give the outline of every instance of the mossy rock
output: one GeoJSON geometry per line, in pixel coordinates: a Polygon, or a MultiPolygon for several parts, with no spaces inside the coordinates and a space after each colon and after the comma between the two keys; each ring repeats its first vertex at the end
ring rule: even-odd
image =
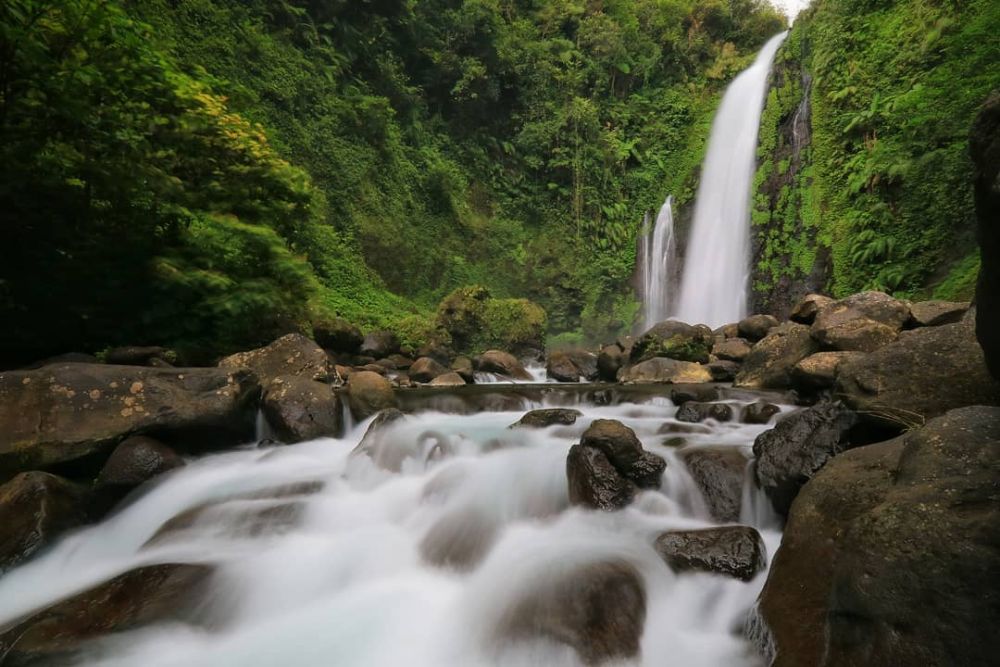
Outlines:
{"type": "Polygon", "coordinates": [[[630,359],[633,364],[657,357],[664,357],[682,361],[701,363],[708,363],[714,340],[712,332],[706,327],[694,326],[672,320],[668,320],[657,324],[641,336],[632,347],[630,359]]]}

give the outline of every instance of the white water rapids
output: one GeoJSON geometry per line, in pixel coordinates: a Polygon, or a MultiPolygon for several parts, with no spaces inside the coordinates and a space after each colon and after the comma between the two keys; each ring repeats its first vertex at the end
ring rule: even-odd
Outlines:
{"type": "Polygon", "coordinates": [[[736,77],[727,89],[714,118],[697,194],[693,225],[684,258],[684,267],[674,319],[694,324],[705,324],[713,328],[737,321],[746,316],[750,253],[750,232],[751,190],[755,165],[758,132],[772,60],[787,33],[782,33],[770,39],[761,50],[751,66],[736,77]]]}
{"type": "MultiPolygon", "coordinates": [[[[650,397],[611,406],[577,405],[585,414],[573,425],[534,430],[506,428],[539,402],[526,402],[523,410],[458,415],[426,410],[385,427],[373,458],[350,455],[369,423],[358,424],[343,439],[325,439],[288,446],[247,448],[197,459],[171,474],[117,514],[58,542],[48,553],[0,577],[0,626],[129,570],[153,563],[209,563],[215,568],[203,591],[198,624],[162,623],[104,639],[76,663],[109,667],[364,667],[573,666],[581,663],[573,650],[550,641],[503,643],[494,636],[500,618],[537,583],[586,563],[616,559],[635,565],[648,595],[640,658],[615,665],[710,667],[759,665],[740,630],[766,576],[763,572],[749,583],[706,573],[673,574],[652,548],[656,534],[666,529],[712,526],[702,497],[674,449],[663,445],[657,429],[673,420],[677,408],[664,397],[650,397]],[[611,513],[574,508],[567,505],[566,452],[595,418],[616,418],[635,430],[645,446],[669,462],[660,489],[642,492],[628,509],[611,513]],[[487,542],[485,559],[468,572],[432,565],[421,557],[421,544],[433,528],[454,522],[487,542]],[[147,546],[167,521],[191,509],[208,508],[147,546]],[[444,445],[445,457],[428,456],[434,444],[444,445]],[[266,512],[294,505],[295,513],[266,512]],[[301,485],[319,481],[319,490],[301,485]]],[[[770,426],[707,422],[685,437],[687,447],[719,444],[748,450],[755,436],[770,426]]],[[[742,522],[760,529],[772,557],[781,536],[755,487],[745,486],[742,522]]]]}

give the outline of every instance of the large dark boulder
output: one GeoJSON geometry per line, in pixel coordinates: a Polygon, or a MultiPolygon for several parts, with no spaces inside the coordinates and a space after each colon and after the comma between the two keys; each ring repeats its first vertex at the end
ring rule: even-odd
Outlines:
{"type": "Polygon", "coordinates": [[[725,523],[738,521],[740,517],[743,487],[748,458],[743,454],[740,447],[719,445],[688,448],[684,449],[679,454],[701,493],[714,520],[725,523]]]}
{"type": "Polygon", "coordinates": [[[968,316],[959,323],[915,329],[903,333],[899,340],[865,356],[844,361],[838,369],[836,393],[867,420],[897,428],[920,426],[927,420],[956,407],[978,404],[1000,405],[1000,382],[990,377],[984,361],[983,352],[974,335],[972,317],[968,316]]]}
{"type": "Polygon", "coordinates": [[[791,414],[778,422],[774,428],[759,435],[754,442],[755,475],[758,485],[765,491],[778,513],[785,515],[802,486],[829,460],[847,448],[849,443],[848,436],[857,419],[856,415],[839,403],[824,403],[791,414]]]}
{"type": "Polygon", "coordinates": [[[798,362],[819,350],[819,345],[810,335],[809,326],[788,322],[772,329],[768,335],[752,347],[735,379],[734,385],[740,387],[782,389],[792,387],[792,371],[798,362]]]}
{"type": "Polygon", "coordinates": [[[780,408],[774,404],[759,400],[744,407],[740,414],[740,419],[743,423],[752,424],[765,424],[769,422],[771,418],[780,413],[780,408]]]}
{"type": "Polygon", "coordinates": [[[365,338],[358,328],[342,318],[336,317],[329,317],[313,323],[313,335],[316,342],[325,349],[340,353],[353,354],[358,353],[365,338]]]}
{"type": "Polygon", "coordinates": [[[974,122],[970,137],[970,153],[974,167],[974,196],[977,220],[977,234],[980,247],[981,266],[976,289],[976,334],[985,354],[986,362],[993,376],[1000,379],[1000,91],[994,91],[988,98],[974,122]]]}
{"type": "Polygon", "coordinates": [[[639,488],[657,488],[667,464],[660,456],[646,451],[632,430],[615,420],[597,419],[584,433],[579,444],[571,447],[567,459],[567,473],[570,503],[604,510],[613,510],[622,508],[630,502],[639,488]]]}
{"type": "Polygon", "coordinates": [[[778,321],[773,315],[760,314],[756,314],[743,319],[737,325],[737,329],[739,336],[747,340],[755,342],[760,340],[767,336],[771,329],[779,325],[778,321]]]}
{"type": "Polygon", "coordinates": [[[792,370],[793,387],[808,393],[829,389],[834,387],[841,365],[850,360],[864,357],[864,353],[844,351],[828,351],[813,354],[799,361],[792,370]]]}
{"type": "Polygon", "coordinates": [[[696,401],[686,401],[679,408],[676,415],[676,419],[682,422],[695,423],[710,419],[720,422],[730,421],[733,416],[733,411],[732,406],[724,403],[704,403],[696,401]]]}
{"type": "Polygon", "coordinates": [[[621,474],[635,482],[640,488],[657,488],[661,477],[667,463],[660,457],[645,450],[633,430],[616,420],[598,419],[593,421],[581,437],[581,445],[602,451],[611,463],[621,474]]]}
{"type": "Polygon", "coordinates": [[[26,560],[67,530],[83,525],[92,518],[89,493],[85,487],[47,473],[34,471],[20,474],[0,487],[0,574],[26,560]]]}
{"type": "Polygon", "coordinates": [[[633,658],[638,655],[646,616],[646,596],[641,575],[632,565],[622,561],[606,561],[577,566],[558,576],[546,578],[528,590],[505,612],[498,626],[498,635],[505,640],[528,640],[543,638],[565,644],[575,649],[584,665],[596,665],[633,658]]]}
{"type": "Polygon", "coordinates": [[[342,430],[342,410],[340,402],[330,385],[303,377],[277,377],[270,383],[264,393],[261,406],[265,419],[281,442],[292,443],[324,437],[338,437],[342,430]]]}
{"type": "Polygon", "coordinates": [[[351,374],[348,379],[347,386],[347,394],[349,407],[354,418],[358,420],[364,419],[384,409],[397,407],[397,403],[392,384],[385,378],[375,372],[367,371],[359,371],[351,374]]]}
{"type": "Polygon", "coordinates": [[[911,318],[909,325],[913,327],[930,326],[936,326],[954,323],[960,321],[971,306],[966,302],[955,302],[936,300],[917,302],[910,304],[911,318]]]}
{"type": "Polygon", "coordinates": [[[719,359],[729,361],[742,362],[749,354],[751,350],[751,345],[743,338],[735,337],[737,338],[730,338],[720,342],[716,342],[712,350],[712,354],[719,359]]]}
{"type": "Polygon", "coordinates": [[[656,550],[668,565],[677,572],[698,571],[726,575],[745,581],[753,579],[766,566],[766,550],[758,531],[749,526],[724,526],[715,528],[664,532],[659,535],[655,543],[656,550]]]}
{"type": "Polygon", "coordinates": [[[413,362],[409,369],[409,378],[415,382],[428,383],[436,378],[449,372],[449,369],[430,357],[422,357],[413,362]]]}
{"type": "Polygon", "coordinates": [[[527,371],[518,359],[511,354],[500,350],[488,350],[478,357],[478,369],[483,372],[499,374],[513,379],[529,381],[533,378],[527,371]]]}
{"type": "Polygon", "coordinates": [[[323,349],[312,340],[299,334],[288,334],[261,348],[231,355],[221,360],[218,365],[221,369],[234,370],[240,368],[247,368],[253,371],[265,388],[275,378],[280,376],[293,377],[301,377],[322,382],[330,382],[337,379],[336,370],[323,349]]]}
{"type": "Polygon", "coordinates": [[[116,447],[102,468],[96,480],[96,486],[103,489],[112,489],[120,492],[132,489],[159,475],[185,465],[184,459],[170,447],[153,438],[138,435],[128,437],[116,447]]]}
{"type": "Polygon", "coordinates": [[[85,647],[87,642],[115,632],[121,632],[153,623],[174,620],[189,620],[211,573],[211,566],[187,564],[162,564],[138,568],[34,614],[0,635],[0,655],[4,667],[23,667],[58,664],[76,664],[74,653],[85,647]]]}
{"type": "Polygon", "coordinates": [[[583,379],[589,381],[597,380],[598,374],[598,356],[592,353],[584,350],[570,350],[566,351],[556,351],[549,354],[546,366],[547,376],[561,382],[577,382],[583,379]]]}
{"type": "Polygon", "coordinates": [[[532,410],[524,414],[520,420],[509,427],[510,428],[526,427],[531,428],[543,428],[554,425],[573,425],[582,414],[579,410],[567,408],[547,408],[532,410]]]}
{"type": "Polygon", "coordinates": [[[641,384],[699,383],[713,381],[713,377],[706,365],[662,357],[656,357],[630,366],[622,371],[620,378],[622,382],[641,384]]]}
{"type": "Polygon", "coordinates": [[[919,429],[884,443],[856,448],[835,457],[804,487],[794,503],[760,599],[753,633],[776,667],[797,667],[801,665],[895,667],[901,665],[995,665],[998,650],[996,628],[1000,622],[1000,592],[992,582],[1000,581],[1000,497],[995,480],[1000,479],[1000,408],[976,406],[951,411],[919,429]]]}
{"type": "Polygon", "coordinates": [[[708,327],[695,326],[672,320],[657,323],[634,342],[630,352],[630,360],[632,364],[658,357],[663,357],[688,362],[707,363],[714,341],[714,336],[708,327]]]}
{"type": "Polygon", "coordinates": [[[364,338],[360,348],[361,355],[370,356],[376,358],[383,358],[400,352],[401,346],[399,339],[393,332],[386,330],[376,330],[368,333],[364,338]]]}
{"type": "Polygon", "coordinates": [[[254,432],[254,406],[260,390],[255,376],[246,369],[186,368],[173,369],[83,364],[68,364],[29,371],[0,372],[0,481],[20,471],[41,468],[107,454],[127,435],[146,434],[190,447],[218,447],[250,440],[254,432]]]}
{"type": "Polygon", "coordinates": [[[799,323],[808,324],[812,324],[818,312],[835,300],[826,296],[815,294],[806,294],[796,305],[793,309],[790,315],[791,320],[799,323]]]}
{"type": "Polygon", "coordinates": [[[603,346],[598,355],[597,364],[599,379],[608,382],[615,382],[626,357],[622,349],[617,343],[609,345],[603,346]]]}

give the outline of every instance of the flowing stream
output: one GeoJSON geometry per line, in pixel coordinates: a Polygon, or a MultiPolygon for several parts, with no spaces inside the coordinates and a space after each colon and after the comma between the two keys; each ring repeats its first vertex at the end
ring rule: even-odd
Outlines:
{"type": "Polygon", "coordinates": [[[677,251],[674,233],[673,206],[673,196],[668,196],[658,213],[651,229],[645,224],[639,246],[639,261],[642,268],[642,297],[644,305],[644,326],[648,327],[667,318],[672,306],[671,300],[674,294],[675,282],[674,276],[677,268],[677,251]]]}
{"type": "Polygon", "coordinates": [[[772,61],[777,50],[787,33],[780,33],[767,42],[749,68],[737,76],[727,89],[714,118],[697,194],[693,225],[684,258],[684,267],[675,318],[684,322],[706,324],[713,328],[737,321],[746,315],[750,252],[750,228],[751,194],[759,125],[772,61]]]}
{"type": "MultiPolygon", "coordinates": [[[[611,559],[630,563],[641,574],[648,602],[639,658],[615,665],[751,666],[759,664],[740,630],[766,576],[762,573],[748,583],[709,573],[673,574],[651,547],[656,535],[665,529],[712,526],[703,498],[673,446],[664,446],[664,424],[686,431],[684,447],[719,445],[749,450],[755,436],[770,426],[726,423],[681,424],[675,420],[676,406],[655,392],[628,394],[615,389],[559,391],[550,386],[534,394],[514,386],[477,389],[510,394],[511,406],[462,414],[443,412],[448,392],[429,392],[424,407],[380,430],[367,455],[353,454],[371,420],[355,425],[343,439],[324,439],[287,446],[256,446],[203,457],[172,473],[104,522],[67,536],[47,553],[0,578],[0,626],[137,567],[157,563],[200,563],[212,566],[195,614],[182,621],[164,622],[102,639],[74,664],[126,667],[317,667],[568,666],[582,664],[573,649],[553,641],[509,641],[496,635],[503,617],[541,582],[572,573],[574,567],[611,559]],[[635,430],[645,446],[669,462],[660,489],[643,491],[627,509],[612,513],[570,507],[567,498],[566,452],[595,418],[617,418],[635,430]],[[574,425],[532,429],[508,429],[528,408],[571,403],[584,413],[574,425]],[[452,548],[475,554],[463,568],[439,564],[452,548]]],[[[747,476],[741,521],[759,528],[771,556],[780,540],[777,524],[747,476]]],[[[738,407],[752,398],[728,392],[727,401],[738,407]]]]}

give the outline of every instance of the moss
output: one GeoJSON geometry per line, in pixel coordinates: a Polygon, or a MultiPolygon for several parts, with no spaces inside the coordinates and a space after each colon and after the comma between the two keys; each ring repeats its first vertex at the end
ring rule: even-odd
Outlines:
{"type": "Polygon", "coordinates": [[[980,256],[977,250],[953,265],[945,278],[933,289],[932,298],[953,301],[971,301],[974,296],[976,284],[980,268],[980,256]]]}
{"type": "Polygon", "coordinates": [[[457,352],[476,353],[492,348],[511,350],[528,347],[542,349],[548,320],[544,309],[527,299],[495,299],[488,289],[480,285],[474,285],[457,289],[443,299],[438,306],[434,322],[435,329],[446,332],[457,352]]]}

